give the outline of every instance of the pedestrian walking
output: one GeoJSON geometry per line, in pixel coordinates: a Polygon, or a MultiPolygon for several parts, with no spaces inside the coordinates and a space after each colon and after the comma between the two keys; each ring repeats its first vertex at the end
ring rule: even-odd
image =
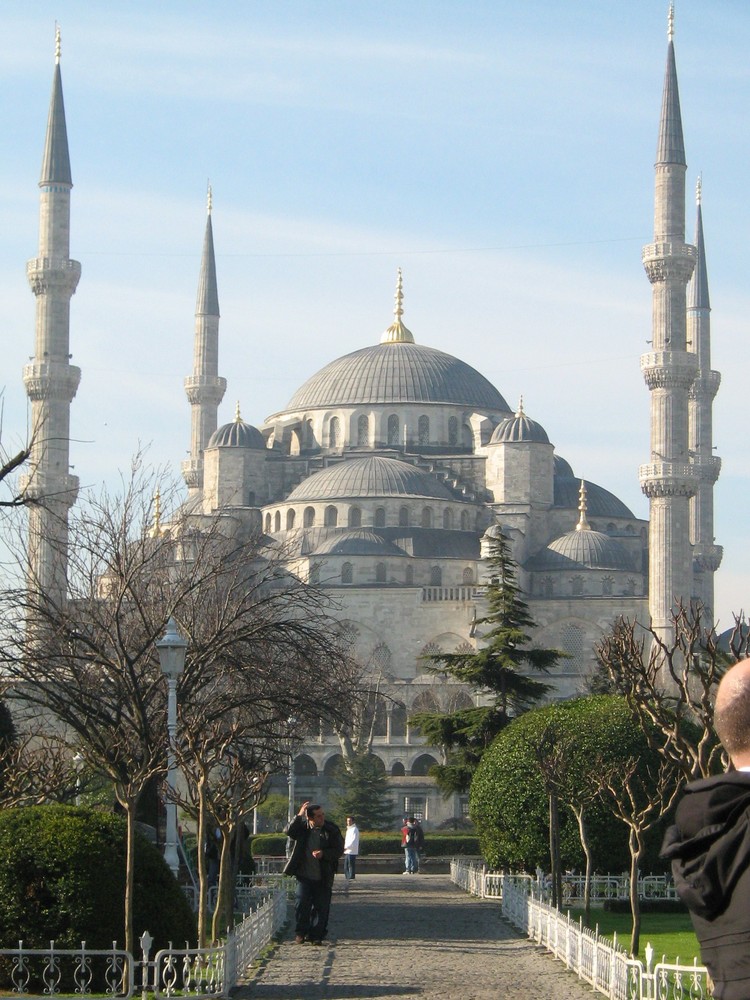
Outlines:
{"type": "Polygon", "coordinates": [[[359,831],[353,816],[347,816],[344,843],[344,874],[348,890],[348,883],[355,880],[356,876],[356,863],[359,852],[359,831]]]}
{"type": "Polygon", "coordinates": [[[307,941],[314,945],[321,945],[327,931],[334,878],[338,868],[338,861],[344,851],[344,842],[339,826],[325,819],[323,806],[305,801],[287,829],[286,834],[293,842],[292,853],[284,869],[285,874],[293,875],[297,880],[295,899],[295,943],[301,944],[307,941]]]}
{"type": "Polygon", "coordinates": [[[405,851],[405,869],[404,874],[417,874],[419,871],[419,851],[424,847],[424,836],[421,827],[413,816],[408,818],[405,825],[401,830],[402,836],[402,846],[405,851]]]}

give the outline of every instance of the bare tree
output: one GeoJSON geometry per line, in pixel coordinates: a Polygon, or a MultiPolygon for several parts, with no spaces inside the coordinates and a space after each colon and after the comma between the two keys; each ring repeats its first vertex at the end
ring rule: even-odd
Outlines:
{"type": "Polygon", "coordinates": [[[150,470],[137,458],[118,495],[105,490],[74,508],[70,523],[68,594],[61,599],[43,591],[26,564],[17,579],[24,581],[0,594],[0,656],[17,698],[50,714],[90,768],[107,776],[126,815],[128,835],[125,907],[125,946],[132,951],[133,852],[137,804],[147,784],[164,773],[166,753],[166,689],[155,647],[169,616],[176,620],[189,642],[185,669],[179,681],[178,698],[182,707],[201,704],[218,681],[223,692],[222,711],[250,701],[259,709],[267,708],[273,717],[305,714],[308,699],[335,718],[345,700],[339,694],[347,659],[338,652],[336,626],[327,614],[322,592],[299,581],[283,568],[283,554],[263,551],[261,536],[249,517],[200,518],[179,507],[163,525],[155,495],[168,506],[176,493],[164,477],[150,470]]]}
{"type": "Polygon", "coordinates": [[[0,771],[2,778],[0,789],[0,808],[10,808],[44,804],[48,802],[73,803],[80,792],[80,772],[73,752],[66,741],[47,733],[26,731],[13,742],[4,747],[0,753],[0,771]]]}
{"type": "Polygon", "coordinates": [[[736,616],[727,652],[721,649],[713,626],[704,624],[704,610],[699,604],[687,608],[679,606],[672,617],[674,639],[667,641],[656,631],[624,618],[617,619],[610,633],[597,645],[597,657],[601,668],[605,670],[616,690],[625,696],[631,709],[638,719],[650,745],[678,768],[689,781],[715,772],[721,755],[721,748],[713,729],[713,709],[716,687],[728,666],[747,655],[750,636],[741,616],[736,616]]]}

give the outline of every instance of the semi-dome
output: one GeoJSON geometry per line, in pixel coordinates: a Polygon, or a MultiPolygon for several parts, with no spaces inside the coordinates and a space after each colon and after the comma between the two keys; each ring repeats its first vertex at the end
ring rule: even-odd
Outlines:
{"type": "MultiPolygon", "coordinates": [[[[629,508],[613,494],[602,487],[589,481],[585,481],[588,500],[588,514],[595,517],[612,517],[633,519],[636,517],[629,508]]],[[[554,507],[573,508],[578,506],[578,497],[580,480],[571,477],[555,475],[554,480],[554,507]]]]}
{"type": "Polygon", "coordinates": [[[633,561],[624,546],[615,539],[603,533],[590,529],[570,531],[556,539],[528,562],[526,568],[530,570],[541,571],[584,569],[634,571],[633,561]]]}
{"type": "Polygon", "coordinates": [[[553,459],[553,473],[555,478],[570,479],[575,478],[572,467],[568,461],[558,454],[554,454],[553,459]]]}
{"type": "Polygon", "coordinates": [[[313,474],[296,487],[286,499],[286,503],[356,498],[375,498],[396,496],[430,498],[445,500],[455,499],[447,488],[433,477],[404,462],[379,456],[372,456],[344,461],[313,474]]]}
{"type": "Polygon", "coordinates": [[[528,417],[523,410],[522,400],[517,412],[503,419],[494,430],[490,444],[503,443],[518,443],[525,442],[550,444],[549,439],[545,430],[542,425],[528,417]]]}
{"type": "Polygon", "coordinates": [[[242,420],[240,415],[238,403],[234,420],[218,428],[211,436],[208,441],[207,448],[222,447],[230,447],[266,450],[266,442],[261,432],[255,427],[242,420]]]}
{"type": "Polygon", "coordinates": [[[323,407],[380,404],[432,403],[456,404],[467,408],[507,411],[509,407],[503,397],[487,379],[466,363],[442,351],[413,343],[398,341],[383,343],[356,351],[330,363],[310,378],[292,397],[286,408],[287,412],[323,407]]]}
{"type": "Polygon", "coordinates": [[[357,556],[374,555],[380,556],[387,555],[405,555],[403,550],[391,542],[372,531],[365,529],[349,529],[325,539],[315,550],[317,554],[357,556]]]}

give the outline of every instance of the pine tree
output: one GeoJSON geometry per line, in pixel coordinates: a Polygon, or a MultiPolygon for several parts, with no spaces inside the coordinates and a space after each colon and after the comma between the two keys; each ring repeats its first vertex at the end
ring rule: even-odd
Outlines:
{"type": "Polygon", "coordinates": [[[493,540],[489,558],[490,580],[486,590],[487,616],[477,620],[477,624],[491,626],[484,636],[484,646],[473,653],[439,653],[428,657],[431,673],[446,674],[473,687],[487,704],[447,713],[418,713],[410,717],[410,724],[418,726],[427,743],[442,747],[447,760],[430,771],[444,795],[466,792],[482,755],[510,719],[533,706],[551,689],[550,685],[521,673],[524,668],[546,672],[564,655],[558,650],[530,646],[530,633],[535,625],[515,578],[515,565],[511,557],[508,540],[499,533],[493,540]]]}
{"type": "Polygon", "coordinates": [[[342,818],[348,815],[353,816],[360,830],[390,830],[394,824],[394,817],[387,778],[380,761],[369,753],[355,755],[348,760],[346,766],[337,776],[343,790],[335,799],[336,809],[342,818]]]}

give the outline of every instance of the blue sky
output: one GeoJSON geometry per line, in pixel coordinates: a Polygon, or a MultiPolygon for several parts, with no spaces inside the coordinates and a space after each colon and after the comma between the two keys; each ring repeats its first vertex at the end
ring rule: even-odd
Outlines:
{"type": "MultiPolygon", "coordinates": [[[[617,493],[640,517],[648,514],[636,471],[649,458],[648,397],[638,361],[650,338],[650,288],[640,263],[641,247],[652,239],[653,167],[666,47],[667,4],[660,0],[440,2],[278,2],[20,2],[5,0],[0,48],[0,122],[6,151],[0,162],[0,291],[4,308],[4,444],[10,448],[26,431],[26,400],[19,372],[33,348],[34,304],[23,269],[37,247],[38,178],[53,67],[55,19],[62,25],[62,67],[73,175],[72,256],[82,262],[82,279],[72,303],[71,350],[84,375],[72,411],[72,462],[84,488],[114,478],[140,444],[150,443],[152,461],[178,467],[189,446],[190,415],[182,384],[192,365],[193,320],[208,178],[212,185],[221,313],[220,371],[230,382],[219,421],[231,420],[237,399],[244,418],[256,424],[282,407],[305,379],[333,358],[376,342],[391,320],[396,267],[404,268],[405,321],[419,342],[456,354],[488,377],[513,406],[519,397],[575,471],[617,493]]],[[[750,5],[741,0],[677,0],[675,39],[691,193],[701,172],[712,308],[713,364],[724,376],[715,407],[715,444],[724,464],[716,492],[716,536],[726,555],[717,582],[717,610],[722,622],[750,604],[745,554],[748,546],[747,333],[750,299],[745,250],[749,226],[750,5]]],[[[687,226],[692,235],[695,209],[689,204],[687,226]]]]}

